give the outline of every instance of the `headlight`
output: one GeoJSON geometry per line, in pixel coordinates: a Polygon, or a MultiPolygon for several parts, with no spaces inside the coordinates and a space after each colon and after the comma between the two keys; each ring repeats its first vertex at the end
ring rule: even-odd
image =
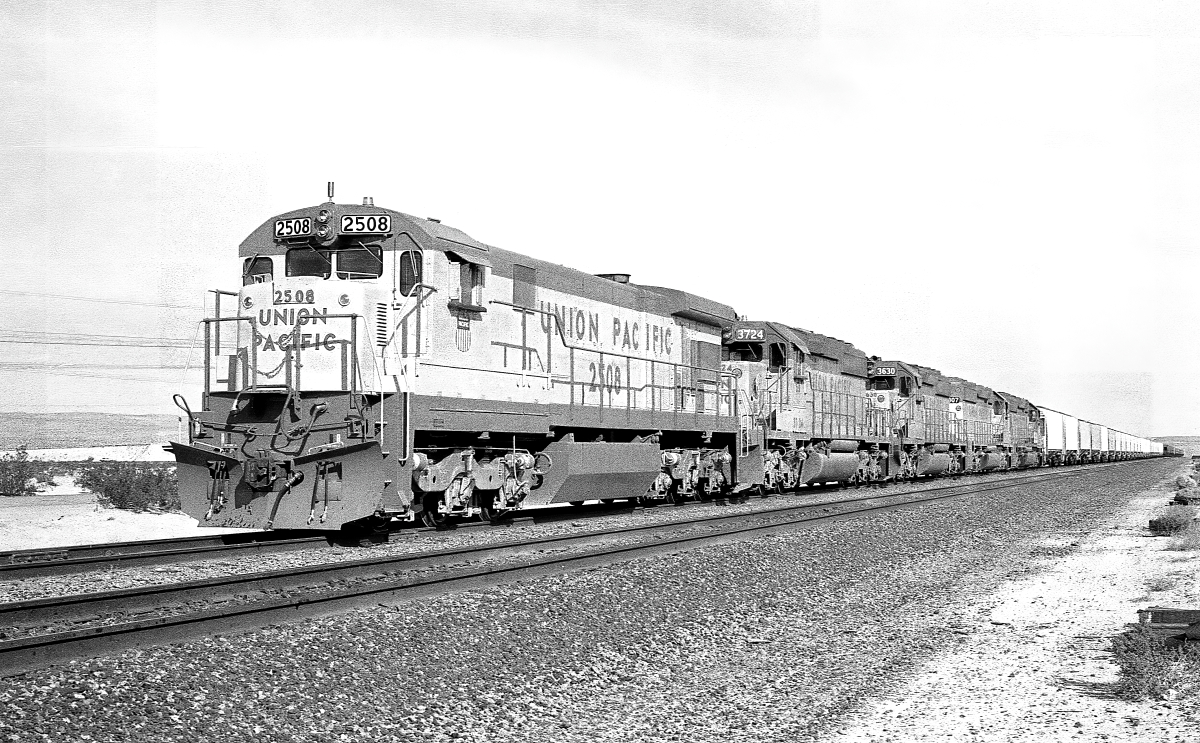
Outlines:
{"type": "Polygon", "coordinates": [[[350,298],[348,294],[343,294],[338,298],[339,305],[344,307],[350,305],[350,298]]]}
{"type": "Polygon", "coordinates": [[[321,209],[317,216],[317,221],[323,224],[328,222],[330,215],[329,210],[321,209]]]}
{"type": "Polygon", "coordinates": [[[242,304],[244,308],[249,309],[253,306],[254,302],[253,298],[250,296],[244,296],[242,300],[242,304]]]}

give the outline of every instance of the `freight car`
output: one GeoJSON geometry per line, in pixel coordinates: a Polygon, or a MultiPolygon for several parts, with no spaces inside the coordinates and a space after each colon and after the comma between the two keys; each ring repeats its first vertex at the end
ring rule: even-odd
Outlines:
{"type": "Polygon", "coordinates": [[[467,517],[491,519],[517,509],[598,499],[687,500],[782,491],[815,482],[863,483],[1150,454],[1147,442],[1097,426],[918,364],[870,357],[847,342],[783,323],[746,321],[723,303],[674,289],[631,284],[627,274],[592,275],[491,246],[447,225],[375,206],[333,203],[329,202],[276,216],[255,229],[239,246],[240,290],[214,292],[213,313],[204,324],[204,389],[197,409],[175,396],[188,421],[188,442],[173,442],[184,509],[206,526],[276,529],[371,530],[418,516],[432,526],[467,517]]]}

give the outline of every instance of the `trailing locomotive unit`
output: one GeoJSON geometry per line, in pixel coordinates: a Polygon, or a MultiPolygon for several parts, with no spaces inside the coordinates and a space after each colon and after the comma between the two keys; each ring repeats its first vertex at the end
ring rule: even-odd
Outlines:
{"type": "Polygon", "coordinates": [[[870,409],[867,391],[867,356],[852,345],[830,337],[779,323],[741,320],[726,329],[723,355],[725,368],[735,380],[741,429],[748,433],[740,438],[743,446],[763,445],[763,488],[777,492],[810,483],[860,481],[885,478],[890,435],[886,420],[870,409]]]}
{"type": "Polygon", "coordinates": [[[736,381],[744,445],[758,440],[765,446],[763,487],[778,492],[804,484],[824,482],[869,482],[1042,465],[1044,458],[1042,420],[1038,409],[1022,397],[999,392],[916,365],[868,357],[849,343],[778,323],[740,320],[725,331],[724,364],[736,381]]]}
{"type": "MultiPolygon", "coordinates": [[[[336,204],[331,201],[269,219],[240,244],[241,291],[217,293],[217,314],[205,320],[205,388],[198,410],[177,398],[190,419],[189,443],[173,443],[184,509],[207,526],[314,529],[369,528],[420,513],[428,524],[470,514],[487,518],[512,508],[594,499],[723,494],[736,479],[737,420],[732,395],[721,393],[720,330],[736,318],[730,307],[685,292],[630,284],[626,275],[594,276],[482,244],[448,225],[372,206],[336,204]],[[238,313],[221,315],[221,296],[235,295],[238,313]]],[[[740,446],[743,463],[760,463],[758,447],[740,446]]]]}

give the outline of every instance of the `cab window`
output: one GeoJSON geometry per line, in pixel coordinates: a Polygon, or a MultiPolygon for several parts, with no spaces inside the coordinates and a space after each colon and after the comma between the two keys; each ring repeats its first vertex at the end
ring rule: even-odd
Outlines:
{"type": "Polygon", "coordinates": [[[317,276],[323,278],[329,278],[332,267],[330,251],[318,251],[307,247],[290,249],[286,256],[286,275],[290,277],[297,276],[317,276]]]}
{"type": "Polygon", "coordinates": [[[382,255],[379,246],[370,246],[360,245],[355,247],[340,251],[337,255],[337,274],[339,279],[369,279],[381,277],[383,268],[382,255]]]}
{"type": "Polygon", "coordinates": [[[902,396],[910,396],[912,392],[912,379],[909,377],[900,377],[900,385],[899,394],[902,396]]]}
{"type": "Polygon", "coordinates": [[[269,283],[273,281],[273,262],[271,257],[265,256],[259,256],[246,259],[244,263],[243,276],[243,285],[248,285],[256,283],[269,283]]]}
{"type": "Polygon", "coordinates": [[[533,308],[536,303],[536,294],[537,274],[536,269],[517,264],[513,264],[513,305],[520,307],[533,308]]]}
{"type": "Polygon", "coordinates": [[[894,378],[888,377],[878,377],[868,381],[869,389],[879,391],[885,391],[894,389],[895,383],[894,378]]]}
{"type": "Polygon", "coordinates": [[[769,367],[775,370],[786,366],[786,351],[784,346],[779,343],[771,343],[768,348],[769,352],[769,367]]]}
{"type": "Polygon", "coordinates": [[[762,345],[755,343],[739,343],[731,346],[723,347],[722,356],[723,360],[758,362],[762,360],[762,345]]]}
{"type": "Polygon", "coordinates": [[[422,283],[422,254],[417,251],[404,251],[399,254],[399,291],[404,296],[410,296],[418,284],[422,283]]]}
{"type": "Polygon", "coordinates": [[[475,264],[465,262],[461,263],[451,262],[451,266],[457,266],[459,275],[458,299],[461,303],[471,305],[479,305],[482,300],[482,288],[484,284],[484,275],[483,268],[475,264]]]}

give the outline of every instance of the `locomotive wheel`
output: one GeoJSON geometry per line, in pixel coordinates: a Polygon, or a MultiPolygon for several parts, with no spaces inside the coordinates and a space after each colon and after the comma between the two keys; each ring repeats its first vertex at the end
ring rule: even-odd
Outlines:
{"type": "Polygon", "coordinates": [[[680,506],[684,505],[686,498],[682,495],[681,495],[677,484],[673,483],[667,493],[667,500],[675,506],[680,506]]]}
{"type": "Polygon", "coordinates": [[[774,489],[769,490],[765,484],[758,484],[753,487],[755,494],[764,499],[768,497],[769,493],[774,491],[774,489]]]}
{"type": "Polygon", "coordinates": [[[491,523],[499,521],[505,518],[509,513],[508,509],[498,510],[489,505],[480,505],[480,510],[479,517],[481,521],[491,523]]]}
{"type": "Polygon", "coordinates": [[[479,517],[480,521],[488,523],[502,519],[509,513],[509,509],[497,509],[494,505],[497,495],[499,494],[497,490],[476,490],[473,495],[473,505],[479,509],[479,517]]]}
{"type": "Polygon", "coordinates": [[[449,528],[451,525],[449,515],[438,513],[438,508],[441,498],[436,494],[427,494],[422,501],[423,510],[421,516],[422,521],[426,526],[440,530],[449,528]]]}

